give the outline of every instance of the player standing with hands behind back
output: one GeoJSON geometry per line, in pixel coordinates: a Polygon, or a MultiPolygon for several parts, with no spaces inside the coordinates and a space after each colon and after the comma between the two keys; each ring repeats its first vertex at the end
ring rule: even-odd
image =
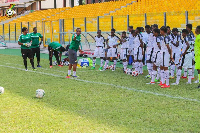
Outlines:
{"type": "Polygon", "coordinates": [[[73,35],[72,38],[71,44],[70,44],[68,52],[69,52],[69,63],[70,63],[69,65],[68,74],[66,78],[70,78],[71,74],[71,71],[73,65],[73,73],[72,77],[76,77],[74,78],[78,77],[76,76],[77,60],[77,51],[79,50],[80,53],[81,51],[81,50],[79,46],[80,46],[81,40],[81,29],[79,28],[76,29],[76,34],[73,35]]]}
{"type": "Polygon", "coordinates": [[[21,45],[21,51],[23,59],[24,64],[26,71],[28,71],[27,66],[27,56],[30,60],[30,64],[31,63],[33,71],[34,70],[36,70],[34,66],[34,64],[32,52],[31,47],[30,49],[31,43],[31,36],[32,35],[28,34],[28,29],[25,27],[22,28],[22,33],[19,37],[18,42],[19,45],[21,45]]]}
{"type": "Polygon", "coordinates": [[[37,29],[35,26],[33,29],[33,33],[30,33],[32,42],[31,47],[33,54],[33,59],[36,53],[37,61],[37,67],[41,67],[40,64],[40,46],[43,40],[43,36],[39,33],[37,33],[37,29]],[[39,43],[39,38],[41,38],[41,40],[39,43]]]}

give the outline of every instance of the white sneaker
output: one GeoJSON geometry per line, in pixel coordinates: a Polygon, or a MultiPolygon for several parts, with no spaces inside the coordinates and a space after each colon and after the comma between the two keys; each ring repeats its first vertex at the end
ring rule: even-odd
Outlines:
{"type": "Polygon", "coordinates": [[[193,83],[199,83],[199,80],[197,80],[193,83]]]}
{"type": "Polygon", "coordinates": [[[25,71],[28,71],[28,69],[25,69],[25,71]]]}
{"type": "Polygon", "coordinates": [[[186,84],[191,84],[193,83],[186,82],[186,84]]]}
{"type": "Polygon", "coordinates": [[[101,69],[103,70],[99,70],[101,71],[105,71],[107,69],[101,69]]]}
{"type": "Polygon", "coordinates": [[[170,85],[179,85],[177,83],[173,83],[170,85]]]}
{"type": "Polygon", "coordinates": [[[112,69],[112,71],[115,71],[115,69],[112,69]]]}

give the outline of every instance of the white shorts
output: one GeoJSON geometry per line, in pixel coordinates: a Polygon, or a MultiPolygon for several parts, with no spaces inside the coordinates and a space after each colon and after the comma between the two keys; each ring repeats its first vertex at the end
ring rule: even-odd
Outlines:
{"type": "Polygon", "coordinates": [[[128,49],[121,49],[120,57],[122,60],[126,60],[127,59],[128,49]]]}
{"type": "Polygon", "coordinates": [[[160,51],[156,51],[154,52],[153,53],[153,62],[158,68],[160,66],[162,62],[161,59],[161,55],[160,51]]]}
{"type": "Polygon", "coordinates": [[[141,61],[143,58],[142,52],[142,48],[140,47],[136,48],[134,48],[134,60],[139,61],[137,60],[141,61]]]}
{"type": "Polygon", "coordinates": [[[170,54],[167,52],[161,52],[161,66],[165,67],[169,67],[170,63],[170,54]]]}
{"type": "Polygon", "coordinates": [[[103,47],[96,47],[94,52],[94,56],[92,57],[105,57],[105,53],[104,52],[103,47]]]}
{"type": "Polygon", "coordinates": [[[128,54],[126,55],[134,55],[134,48],[129,48],[128,50],[128,54]]]}
{"type": "Polygon", "coordinates": [[[192,68],[192,64],[193,54],[191,53],[187,53],[189,54],[184,55],[182,58],[180,62],[180,66],[181,66],[186,69],[191,68],[192,68]]]}
{"type": "Polygon", "coordinates": [[[152,62],[153,62],[153,48],[147,48],[147,59],[145,60],[152,62]]]}
{"type": "Polygon", "coordinates": [[[107,57],[117,57],[117,48],[109,48],[107,53],[107,57]]]}
{"type": "Polygon", "coordinates": [[[181,58],[181,53],[179,52],[175,52],[177,53],[173,53],[172,56],[174,60],[174,62],[177,66],[179,64],[180,56],[181,58]]]}

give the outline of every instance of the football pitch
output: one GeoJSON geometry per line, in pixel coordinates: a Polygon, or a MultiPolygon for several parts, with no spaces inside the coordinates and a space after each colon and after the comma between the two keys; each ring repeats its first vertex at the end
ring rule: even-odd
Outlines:
{"type": "MultiPolygon", "coordinates": [[[[120,132],[124,133],[133,132],[139,132],[143,133],[148,132],[200,132],[200,90],[196,89],[197,84],[187,85],[187,79],[181,79],[180,85],[164,89],[161,88],[157,85],[145,85],[151,80],[145,78],[147,71],[145,70],[143,75],[136,77],[124,74],[119,67],[114,73],[110,70],[102,72],[98,71],[98,65],[95,70],[90,70],[90,67],[86,68],[78,68],[77,75],[80,77],[76,79],[66,79],[67,70],[67,66],[62,67],[54,66],[50,70],[49,66],[48,55],[41,53],[41,62],[42,68],[37,68],[37,71],[32,71],[28,60],[29,71],[25,71],[22,58],[19,50],[5,49],[7,50],[0,50],[0,86],[5,87],[5,93],[0,96],[0,124],[1,122],[0,132],[73,132],[97,132],[120,132]],[[35,91],[42,88],[45,92],[45,97],[41,99],[35,98],[35,91]]],[[[171,83],[175,82],[175,78],[169,82],[171,83]]]]}

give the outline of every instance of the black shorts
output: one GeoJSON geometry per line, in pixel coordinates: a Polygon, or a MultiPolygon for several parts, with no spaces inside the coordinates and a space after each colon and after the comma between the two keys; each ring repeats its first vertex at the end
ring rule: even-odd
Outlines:
{"type": "Polygon", "coordinates": [[[35,53],[37,58],[40,54],[40,48],[38,47],[36,48],[31,48],[32,50],[33,56],[35,56],[35,53]]]}
{"type": "Polygon", "coordinates": [[[21,51],[23,59],[26,59],[28,56],[29,60],[31,58],[33,58],[32,50],[30,49],[21,49],[21,51]]]}

